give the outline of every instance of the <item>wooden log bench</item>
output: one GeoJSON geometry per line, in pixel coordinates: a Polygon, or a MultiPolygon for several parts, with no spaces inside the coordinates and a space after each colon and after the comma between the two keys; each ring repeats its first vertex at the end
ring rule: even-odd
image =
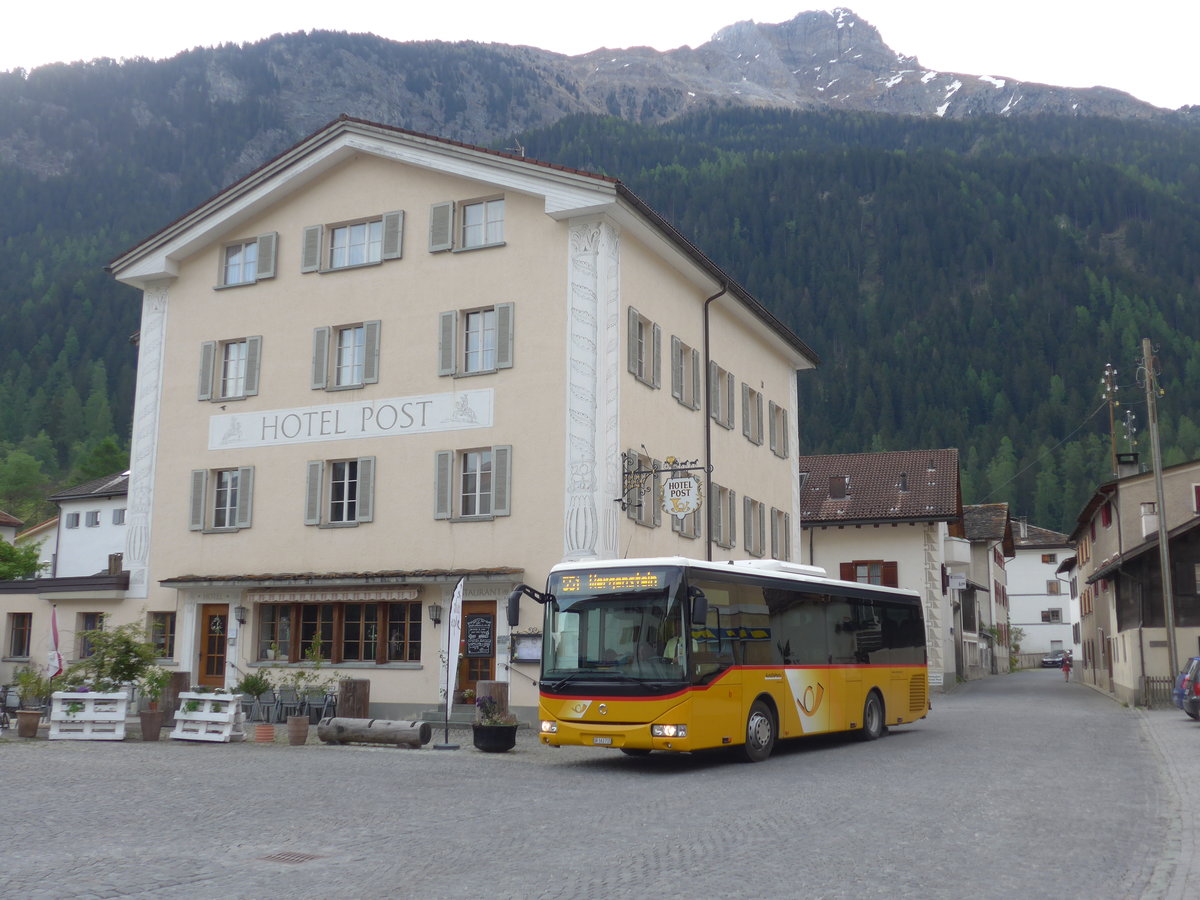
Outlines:
{"type": "Polygon", "coordinates": [[[423,721],[404,721],[341,717],[332,717],[321,719],[317,726],[317,736],[323,742],[333,744],[361,743],[394,745],[398,747],[418,748],[431,740],[433,726],[423,721]]]}

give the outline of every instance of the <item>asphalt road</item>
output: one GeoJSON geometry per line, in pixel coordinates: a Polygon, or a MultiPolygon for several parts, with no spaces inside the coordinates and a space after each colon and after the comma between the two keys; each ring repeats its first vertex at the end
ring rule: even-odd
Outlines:
{"type": "Polygon", "coordinates": [[[509,754],[483,754],[471,748],[469,732],[450,732],[460,750],[230,744],[0,741],[0,897],[309,898],[627,898],[1013,898],[1181,900],[1200,895],[1196,777],[1200,727],[1178,711],[1128,710],[1081,684],[1064,684],[1059,670],[1032,670],[968,684],[935,699],[930,717],[866,745],[840,736],[785,743],[765,764],[740,764],[724,753],[633,759],[609,750],[544,748],[527,733],[509,754]]]}

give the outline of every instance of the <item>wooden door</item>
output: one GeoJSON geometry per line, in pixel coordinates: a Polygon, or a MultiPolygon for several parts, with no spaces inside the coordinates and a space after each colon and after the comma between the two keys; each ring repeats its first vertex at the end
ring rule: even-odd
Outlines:
{"type": "Polygon", "coordinates": [[[462,632],[463,654],[458,675],[459,690],[475,689],[478,681],[494,679],[495,667],[496,606],[493,601],[463,601],[463,627],[462,632]]]}
{"type": "Polygon", "coordinates": [[[198,685],[222,688],[225,684],[225,679],[227,644],[227,631],[229,608],[227,604],[205,604],[201,606],[199,643],[200,647],[198,685]]]}

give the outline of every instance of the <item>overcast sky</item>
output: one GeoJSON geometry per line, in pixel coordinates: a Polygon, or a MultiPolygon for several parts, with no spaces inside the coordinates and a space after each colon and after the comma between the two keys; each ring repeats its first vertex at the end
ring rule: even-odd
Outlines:
{"type": "MultiPolygon", "coordinates": [[[[764,24],[787,21],[803,10],[835,8],[801,0],[699,0],[690,3],[637,0],[604,0],[590,4],[527,0],[514,4],[468,0],[440,3],[362,0],[346,3],[306,0],[278,3],[214,0],[187,8],[157,0],[61,0],[50,7],[14,0],[0,29],[0,70],[29,69],[52,62],[131,57],[166,58],[193,47],[254,41],[273,34],[315,29],[367,32],[398,41],[439,39],[522,44],[573,55],[604,47],[650,46],[660,50],[703,44],[724,26],[748,19],[764,24]]],[[[1104,84],[1165,108],[1200,103],[1200,82],[1195,61],[1200,40],[1200,0],[1157,0],[1151,3],[1122,0],[948,0],[859,0],[844,5],[877,28],[892,50],[917,57],[926,68],[1081,87],[1104,84]]]]}

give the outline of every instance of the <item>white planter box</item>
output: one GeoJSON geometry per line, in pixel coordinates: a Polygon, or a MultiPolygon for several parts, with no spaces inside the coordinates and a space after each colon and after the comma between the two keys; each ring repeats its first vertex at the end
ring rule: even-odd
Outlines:
{"type": "Polygon", "coordinates": [[[52,693],[49,740],[124,740],[129,697],[128,692],[59,692],[52,693]]]}
{"type": "Polygon", "coordinates": [[[242,718],[240,696],[231,694],[181,692],[178,696],[180,706],[175,715],[175,728],[170,734],[171,739],[219,742],[243,741],[245,737],[242,727],[242,718]],[[193,711],[187,708],[194,702],[196,707],[193,711]]]}

